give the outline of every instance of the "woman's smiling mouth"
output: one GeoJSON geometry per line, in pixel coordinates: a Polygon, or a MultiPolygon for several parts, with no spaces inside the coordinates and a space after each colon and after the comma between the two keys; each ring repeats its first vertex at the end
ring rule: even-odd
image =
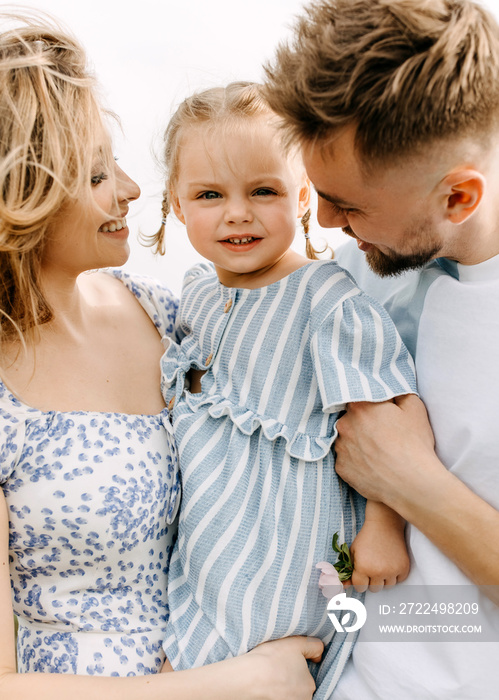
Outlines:
{"type": "Polygon", "coordinates": [[[101,232],[107,233],[109,232],[113,233],[117,231],[121,231],[123,229],[127,227],[127,222],[125,217],[121,219],[117,219],[106,223],[101,226],[98,230],[101,232]]]}

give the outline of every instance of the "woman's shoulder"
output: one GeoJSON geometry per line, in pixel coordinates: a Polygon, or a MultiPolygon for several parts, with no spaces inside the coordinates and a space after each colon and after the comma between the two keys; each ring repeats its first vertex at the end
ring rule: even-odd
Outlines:
{"type": "Polygon", "coordinates": [[[119,268],[109,268],[100,271],[103,278],[115,279],[121,282],[139,301],[145,297],[153,300],[157,300],[161,305],[169,304],[176,305],[178,301],[176,296],[165,283],[160,280],[144,275],[136,273],[132,273],[119,268]]]}
{"type": "Polygon", "coordinates": [[[125,302],[131,298],[128,294],[123,295],[124,288],[129,291],[147,313],[158,330],[163,335],[171,335],[174,331],[175,320],[178,307],[178,300],[175,294],[161,281],[147,276],[129,272],[116,268],[101,270],[94,278],[94,284],[100,287],[110,295],[116,295],[117,299],[121,299],[125,302]]]}
{"type": "MultiPolygon", "coordinates": [[[[26,420],[28,416],[29,409],[19,402],[9,391],[2,381],[0,381],[0,484],[6,483],[16,465],[24,445],[25,427],[26,420]]],[[[34,409],[32,413],[37,413],[34,409]]]]}

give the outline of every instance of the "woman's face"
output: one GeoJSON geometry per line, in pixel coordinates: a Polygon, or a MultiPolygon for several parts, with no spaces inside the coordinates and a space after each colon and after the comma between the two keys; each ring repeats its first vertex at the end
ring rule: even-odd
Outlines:
{"type": "Polygon", "coordinates": [[[66,205],[51,227],[44,249],[42,261],[42,272],[54,270],[75,276],[86,270],[124,265],[130,253],[128,241],[129,231],[126,220],[129,202],[138,198],[140,194],[139,186],[130,178],[113,162],[110,173],[103,165],[101,161],[96,161],[92,172],[91,183],[91,196],[66,205]]]}

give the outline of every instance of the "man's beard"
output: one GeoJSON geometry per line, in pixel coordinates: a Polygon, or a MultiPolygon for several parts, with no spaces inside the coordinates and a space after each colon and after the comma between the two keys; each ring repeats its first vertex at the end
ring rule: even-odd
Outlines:
{"type": "Polygon", "coordinates": [[[420,268],[436,257],[440,249],[440,245],[429,249],[408,255],[402,255],[395,253],[388,255],[374,248],[366,253],[366,260],[370,268],[378,275],[382,277],[395,276],[400,274],[407,270],[420,268]]]}
{"type": "MultiPolygon", "coordinates": [[[[370,268],[378,275],[382,277],[395,276],[400,274],[407,270],[420,268],[436,257],[441,249],[441,244],[433,237],[429,222],[425,221],[421,224],[409,229],[404,233],[408,240],[413,239],[418,248],[411,253],[405,254],[400,254],[393,251],[389,254],[384,253],[375,247],[365,253],[366,260],[370,268]]],[[[358,238],[349,226],[342,229],[347,235],[358,238]]]]}

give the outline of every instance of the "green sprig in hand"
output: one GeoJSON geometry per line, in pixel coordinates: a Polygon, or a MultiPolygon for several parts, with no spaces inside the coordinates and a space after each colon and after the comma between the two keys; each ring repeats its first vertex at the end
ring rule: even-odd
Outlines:
{"type": "Polygon", "coordinates": [[[329,600],[338,594],[343,592],[343,582],[350,579],[353,571],[353,565],[351,556],[348,545],[345,543],[338,547],[339,534],[335,533],[333,538],[332,545],[333,549],[338,555],[338,561],[333,565],[326,561],[320,562],[316,564],[316,568],[321,570],[318,584],[323,596],[329,600]]]}
{"type": "Polygon", "coordinates": [[[338,533],[335,533],[332,541],[332,548],[338,555],[338,561],[333,565],[337,572],[341,582],[348,580],[351,578],[353,571],[353,563],[349,547],[345,542],[338,547],[338,541],[339,537],[338,533]]]}

